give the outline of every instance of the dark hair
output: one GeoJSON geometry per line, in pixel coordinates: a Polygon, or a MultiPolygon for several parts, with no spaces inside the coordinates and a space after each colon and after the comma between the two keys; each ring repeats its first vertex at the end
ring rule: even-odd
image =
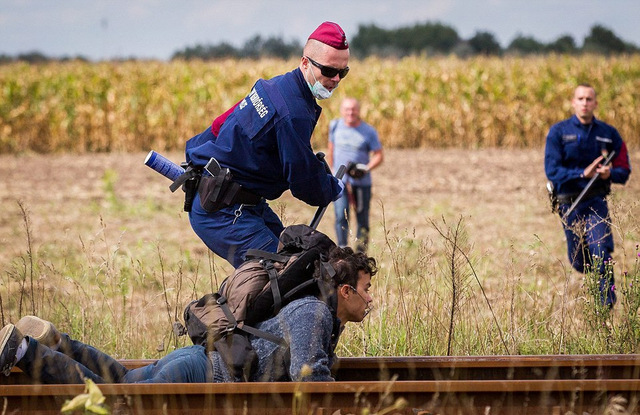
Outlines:
{"type": "Polygon", "coordinates": [[[372,277],[378,272],[376,261],[373,257],[368,257],[364,252],[355,252],[349,247],[342,248],[336,247],[329,252],[328,261],[332,266],[336,272],[333,278],[335,287],[344,284],[356,287],[358,282],[359,275],[359,271],[363,271],[372,277]]]}

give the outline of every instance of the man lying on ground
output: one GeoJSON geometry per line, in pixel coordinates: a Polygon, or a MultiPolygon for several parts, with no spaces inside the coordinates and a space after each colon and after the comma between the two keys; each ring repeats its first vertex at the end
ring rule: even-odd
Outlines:
{"type": "MultiPolygon", "coordinates": [[[[285,339],[287,348],[260,337],[251,337],[251,344],[258,355],[259,363],[258,370],[250,381],[333,381],[330,370],[334,360],[334,350],[346,322],[361,322],[366,315],[372,299],[369,293],[371,278],[377,271],[375,259],[348,248],[335,248],[329,253],[329,262],[336,271],[333,281],[337,298],[336,310],[314,296],[307,296],[293,301],[284,307],[276,316],[258,324],[255,328],[285,339]]],[[[214,351],[208,352],[203,346],[197,345],[182,347],[150,365],[134,369],[127,369],[115,359],[93,347],[58,332],[53,324],[33,316],[25,316],[16,325],[8,324],[0,332],[0,370],[8,376],[14,364],[36,381],[46,384],[83,384],[86,377],[97,383],[182,383],[227,382],[232,380],[218,352],[214,351]]]]}

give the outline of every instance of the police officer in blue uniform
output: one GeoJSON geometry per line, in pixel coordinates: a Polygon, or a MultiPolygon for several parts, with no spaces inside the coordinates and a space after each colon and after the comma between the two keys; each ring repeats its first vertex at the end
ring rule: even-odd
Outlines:
{"type": "Polygon", "coordinates": [[[265,201],[279,198],[285,190],[290,190],[293,196],[313,206],[325,206],[341,195],[344,186],[325,169],[325,164],[317,158],[311,146],[310,139],[322,110],[315,100],[328,98],[348,72],[349,49],[345,33],[337,23],[324,22],[310,35],[304,48],[299,67],[292,71],[268,80],[261,79],[256,82],[248,95],[214,121],[211,127],[188,141],[186,147],[186,160],[197,169],[209,164],[204,171],[189,214],[190,222],[195,232],[213,252],[230,262],[235,267],[243,263],[246,251],[253,248],[275,252],[284,225],[265,201]]]}
{"type": "Polygon", "coordinates": [[[614,246],[606,197],[610,192],[611,183],[625,184],[631,172],[626,146],[617,130],[610,125],[595,118],[594,112],[597,107],[596,91],[589,84],[581,84],[575,89],[572,104],[575,114],[570,118],[553,125],[547,135],[545,153],[545,174],[552,183],[557,194],[558,212],[562,220],[567,242],[569,260],[577,271],[583,273],[591,266],[598,264],[597,271],[600,275],[600,288],[602,304],[611,307],[615,304],[616,298],[613,274],[605,275],[605,262],[610,261],[614,246]],[[599,176],[580,201],[567,216],[567,212],[588,183],[595,175],[599,176]],[[606,165],[602,162],[615,150],[612,163],[606,165]]]}

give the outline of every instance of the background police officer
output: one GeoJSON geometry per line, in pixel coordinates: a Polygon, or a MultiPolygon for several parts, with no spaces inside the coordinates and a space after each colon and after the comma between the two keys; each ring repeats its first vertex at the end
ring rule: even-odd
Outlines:
{"type": "Polygon", "coordinates": [[[592,265],[599,266],[595,271],[600,274],[600,287],[602,304],[611,307],[615,304],[616,298],[613,274],[605,275],[605,262],[610,261],[614,246],[606,197],[610,193],[610,183],[625,184],[631,172],[626,146],[617,130],[610,125],[595,118],[594,112],[597,107],[596,91],[589,84],[581,84],[575,89],[572,101],[574,116],[552,126],[547,136],[545,152],[545,173],[556,189],[559,205],[559,214],[562,220],[567,242],[569,260],[576,270],[583,273],[592,265]],[[599,176],[581,200],[568,215],[566,213],[593,176],[599,176]],[[603,161],[612,151],[616,151],[612,163],[604,166],[603,161]]]}

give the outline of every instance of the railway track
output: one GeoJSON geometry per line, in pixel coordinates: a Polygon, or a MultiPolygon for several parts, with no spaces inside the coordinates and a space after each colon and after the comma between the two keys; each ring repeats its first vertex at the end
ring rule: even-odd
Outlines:
{"type": "MultiPolygon", "coordinates": [[[[379,413],[418,414],[603,414],[608,407],[628,412],[611,412],[640,414],[640,355],[591,355],[569,356],[398,357],[342,358],[335,369],[336,382],[323,383],[165,384],[108,384],[99,386],[114,413],[159,414],[343,414],[379,413]]],[[[0,413],[49,414],[58,413],[64,401],[83,392],[84,385],[32,385],[19,370],[14,368],[11,376],[0,379],[0,413]]],[[[130,368],[148,364],[151,360],[126,360],[125,365],[130,368]]]]}

